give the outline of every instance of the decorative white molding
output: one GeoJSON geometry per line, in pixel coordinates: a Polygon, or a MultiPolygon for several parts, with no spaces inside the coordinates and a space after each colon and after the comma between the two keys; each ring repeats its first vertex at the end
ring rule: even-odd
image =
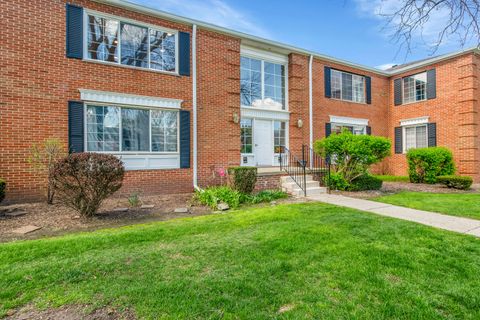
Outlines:
{"type": "Polygon", "coordinates": [[[400,125],[403,126],[409,126],[413,125],[424,124],[428,123],[429,119],[428,115],[423,117],[413,118],[410,119],[400,120],[400,125]]]}
{"type": "Polygon", "coordinates": [[[109,92],[85,89],[79,89],[81,98],[81,100],[86,101],[126,105],[163,108],[167,108],[180,109],[183,100],[166,98],[146,96],[137,95],[113,92],[109,92]]]}
{"type": "Polygon", "coordinates": [[[180,156],[177,154],[166,155],[148,154],[131,155],[129,154],[117,154],[116,156],[120,158],[124,164],[126,170],[142,170],[165,169],[176,169],[180,168],[180,156]]]}
{"type": "Polygon", "coordinates": [[[288,56],[273,52],[259,49],[243,45],[241,47],[241,55],[252,57],[282,64],[288,64],[288,56]]]}
{"type": "Polygon", "coordinates": [[[263,119],[283,121],[289,121],[290,119],[290,114],[288,111],[280,110],[261,109],[257,108],[252,108],[242,107],[241,110],[241,117],[244,118],[250,118],[263,119]]]}
{"type": "Polygon", "coordinates": [[[330,122],[333,123],[345,124],[352,125],[368,126],[369,121],[368,119],[356,118],[347,117],[335,116],[330,115],[330,122]]]}

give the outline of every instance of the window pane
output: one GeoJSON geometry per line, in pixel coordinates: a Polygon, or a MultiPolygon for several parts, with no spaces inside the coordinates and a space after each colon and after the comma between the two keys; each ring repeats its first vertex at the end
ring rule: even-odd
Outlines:
{"type": "Polygon", "coordinates": [[[122,151],[150,151],[149,134],[149,110],[122,108],[121,114],[122,118],[122,151]]]}
{"type": "Polygon", "coordinates": [[[264,95],[265,99],[270,99],[269,103],[274,102],[279,107],[283,108],[285,104],[285,84],[285,67],[284,65],[267,62],[264,62],[264,80],[265,84],[264,88],[265,90],[264,95]]]}
{"type": "Polygon", "coordinates": [[[365,96],[364,81],[364,77],[362,76],[356,75],[352,75],[353,89],[353,94],[352,101],[361,103],[365,102],[365,96]]]}
{"type": "Polygon", "coordinates": [[[252,141],[253,141],[252,136],[252,119],[242,119],[240,124],[241,126],[241,153],[251,153],[253,152],[252,141]]]}
{"type": "Polygon", "coordinates": [[[118,21],[90,15],[88,17],[87,44],[88,58],[97,60],[114,62],[118,62],[118,52],[117,48],[118,42],[118,21]]]}
{"type": "Polygon", "coordinates": [[[107,106],[87,106],[87,151],[110,151],[112,152],[119,151],[119,108],[107,106]]]}
{"type": "Polygon", "coordinates": [[[285,122],[275,121],[274,124],[274,153],[282,153],[285,146],[286,138],[286,124],[285,122]]]}
{"type": "Polygon", "coordinates": [[[176,64],[175,58],[175,35],[165,32],[154,30],[150,30],[150,68],[158,70],[169,71],[174,72],[176,64]]]}
{"type": "Polygon", "coordinates": [[[416,148],[423,148],[427,147],[427,130],[426,126],[418,126],[420,127],[416,127],[416,148]]]}
{"type": "Polygon", "coordinates": [[[148,67],[148,29],[146,28],[128,24],[124,23],[121,23],[121,64],[128,65],[140,67],[148,67]]]}
{"type": "Polygon", "coordinates": [[[341,99],[341,89],[342,87],[341,72],[340,72],[336,70],[331,70],[331,97],[337,99],[341,99]]]}
{"type": "Polygon", "coordinates": [[[352,101],[352,95],[353,97],[352,88],[352,74],[344,73],[342,73],[342,99],[345,100],[352,101]]]}
{"type": "Polygon", "coordinates": [[[416,147],[416,128],[414,127],[407,127],[409,128],[405,128],[405,135],[406,133],[405,142],[405,149],[408,150],[416,147]]]}
{"type": "Polygon", "coordinates": [[[241,101],[242,105],[248,106],[252,106],[254,102],[261,99],[261,64],[260,60],[250,59],[252,58],[241,57],[241,101]]]}
{"type": "Polygon", "coordinates": [[[178,127],[177,112],[173,111],[163,111],[151,110],[151,123],[152,145],[152,152],[177,152],[178,131],[178,127]]]}

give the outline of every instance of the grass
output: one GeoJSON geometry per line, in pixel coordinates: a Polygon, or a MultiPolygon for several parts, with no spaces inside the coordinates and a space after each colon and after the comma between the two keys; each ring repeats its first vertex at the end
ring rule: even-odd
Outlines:
{"type": "Polygon", "coordinates": [[[310,203],[252,209],[225,214],[175,220],[40,240],[0,244],[0,316],[10,309],[33,301],[39,308],[54,307],[75,303],[90,304],[94,307],[108,305],[119,309],[132,308],[140,318],[191,319],[313,319],[383,319],[387,318],[404,319],[480,319],[480,241],[472,237],[443,231],[412,223],[319,203],[310,203]],[[279,313],[281,306],[288,306],[289,311],[279,313]]]}
{"type": "Polygon", "coordinates": [[[480,219],[480,193],[450,194],[441,194],[421,192],[408,192],[404,191],[396,194],[374,198],[373,200],[385,203],[434,212],[443,213],[449,215],[467,217],[476,219],[480,219]]]}
{"type": "Polygon", "coordinates": [[[409,177],[407,176],[402,176],[384,175],[376,175],[374,176],[385,182],[409,182],[409,177]]]}

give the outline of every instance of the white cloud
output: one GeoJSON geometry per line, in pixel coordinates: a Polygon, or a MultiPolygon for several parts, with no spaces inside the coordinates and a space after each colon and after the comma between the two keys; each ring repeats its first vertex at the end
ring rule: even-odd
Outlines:
{"type": "Polygon", "coordinates": [[[254,35],[267,38],[271,38],[270,33],[260,25],[256,19],[252,15],[245,11],[231,6],[222,0],[130,0],[136,3],[171,13],[210,23],[223,27],[232,29],[254,35]]]}

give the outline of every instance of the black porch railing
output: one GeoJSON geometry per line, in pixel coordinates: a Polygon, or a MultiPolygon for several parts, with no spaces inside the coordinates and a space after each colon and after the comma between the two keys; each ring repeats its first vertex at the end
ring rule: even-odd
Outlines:
{"type": "Polygon", "coordinates": [[[314,181],[319,181],[321,186],[328,186],[328,182],[330,175],[330,163],[318,155],[307,145],[302,145],[301,157],[296,157],[287,147],[282,147],[279,157],[280,170],[286,172],[289,176],[302,190],[305,196],[307,195],[307,187],[306,175],[312,175],[314,181]]]}

